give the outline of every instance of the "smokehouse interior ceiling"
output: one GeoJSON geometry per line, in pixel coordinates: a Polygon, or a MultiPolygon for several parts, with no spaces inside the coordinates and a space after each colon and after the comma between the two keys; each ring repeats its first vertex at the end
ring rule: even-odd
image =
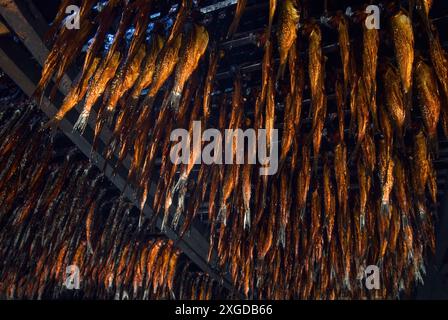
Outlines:
{"type": "MultiPolygon", "coordinates": [[[[224,97],[230,101],[234,92],[236,74],[241,75],[244,103],[251,106],[255,104],[257,90],[262,86],[262,74],[266,26],[269,17],[269,1],[248,0],[238,28],[233,37],[227,38],[227,32],[235,13],[235,1],[209,0],[194,0],[192,12],[187,21],[203,24],[210,35],[209,45],[216,46],[223,53],[219,62],[212,93],[210,123],[218,123],[220,114],[220,107],[224,97]]],[[[182,238],[174,228],[160,231],[160,221],[146,230],[143,238],[174,240],[174,246],[178,246],[182,253],[179,268],[189,269],[187,273],[193,275],[184,283],[194,283],[193,274],[207,274],[217,282],[213,292],[213,297],[244,297],[243,288],[232,283],[230,261],[224,266],[219,265],[217,254],[212,247],[212,261],[208,263],[210,229],[209,204],[206,199],[198,208],[190,230],[182,238]]],[[[4,70],[29,97],[41,78],[43,60],[39,61],[39,42],[31,35],[27,44],[22,40],[24,35],[17,32],[26,21],[28,29],[36,32],[38,38],[43,39],[46,31],[56,16],[61,1],[13,0],[25,19],[0,17],[0,23],[9,29],[10,34],[1,36],[15,46],[20,53],[13,57],[20,70],[16,72],[12,69],[4,70]],[[25,57],[25,62],[18,62],[25,57]]],[[[328,114],[335,115],[327,117],[322,137],[321,153],[331,153],[334,148],[334,135],[338,129],[337,114],[338,110],[335,83],[340,72],[340,58],[337,29],[325,23],[323,18],[335,16],[339,12],[346,12],[349,7],[356,13],[371,1],[361,0],[312,0],[303,0],[301,23],[315,21],[322,30],[322,50],[325,57],[326,69],[325,82],[328,114]]],[[[428,256],[424,284],[419,284],[408,298],[448,297],[448,289],[444,288],[448,277],[448,239],[448,201],[446,192],[448,188],[448,141],[439,127],[438,138],[438,157],[433,161],[437,176],[438,202],[431,208],[440,212],[435,224],[437,248],[435,253],[428,256]]],[[[110,198],[117,198],[122,193],[132,206],[132,223],[138,226],[140,218],[136,193],[126,187],[129,164],[119,163],[115,154],[105,163],[103,154],[107,149],[107,137],[98,142],[98,155],[93,155],[91,160],[99,163],[94,174],[104,172],[105,177],[100,186],[110,198]]],[[[55,157],[54,162],[63,163],[67,150],[78,149],[75,159],[79,158],[81,162],[89,158],[94,134],[93,129],[89,125],[81,136],[71,130],[76,122],[80,113],[76,108],[66,114],[64,127],[54,138],[55,157]]],[[[439,31],[440,40],[444,50],[448,50],[448,1],[435,0],[430,15],[432,22],[439,31]]],[[[150,13],[149,23],[166,23],[177,16],[179,0],[155,1],[150,13]]],[[[276,91],[286,94],[278,94],[275,103],[275,126],[282,136],[285,127],[284,118],[288,81],[279,81],[276,85],[276,91]]],[[[81,71],[87,50],[83,50],[66,72],[68,78],[74,81],[81,71]]],[[[416,26],[415,31],[415,50],[427,56],[424,26],[416,26]]],[[[43,110],[46,115],[54,114],[68,93],[67,88],[58,90],[49,108],[43,110]]],[[[27,100],[8,85],[1,85],[2,94],[16,104],[27,100]]],[[[300,131],[303,135],[310,133],[314,124],[311,115],[303,113],[300,131]]],[[[396,11],[399,5],[406,9],[410,6],[408,1],[380,1],[382,8],[396,11]]],[[[361,29],[357,28],[351,34],[351,44],[355,51],[362,52],[361,29]]],[[[311,91],[307,83],[303,91],[302,106],[307,111],[312,105],[311,91]]],[[[381,56],[394,56],[391,43],[382,43],[379,50],[381,56]]],[[[150,179],[157,179],[163,166],[161,151],[150,179]]],[[[299,55],[305,58],[308,54],[308,41],[299,45],[299,55]]],[[[278,45],[274,39],[273,61],[277,68],[279,62],[278,45]]],[[[195,187],[186,194],[186,208],[194,200],[192,195],[199,190],[195,187]]],[[[350,171],[353,191],[358,190],[356,171],[350,171]]],[[[200,177],[200,167],[194,167],[190,179],[194,181],[200,177]]],[[[253,107],[243,112],[249,123],[254,117],[253,107]]],[[[208,61],[199,65],[198,72],[206,75],[208,66],[208,61]]],[[[315,169],[320,180],[324,174],[323,162],[315,169]]],[[[355,148],[357,142],[354,137],[346,140],[349,149],[355,148]]],[[[380,33],[388,33],[389,27],[383,19],[380,33]]],[[[118,15],[110,29],[116,30],[120,21],[118,15]]],[[[144,212],[149,218],[154,209],[146,206],[144,212]]],[[[350,110],[345,110],[346,123],[350,123],[350,110]]],[[[416,120],[422,118],[418,111],[414,111],[416,120]]],[[[377,132],[373,138],[380,139],[381,133],[377,132]]],[[[273,35],[278,24],[274,21],[273,35]]],[[[103,206],[104,211],[110,210],[110,206],[103,206]]],[[[44,94],[49,97],[51,87],[44,94]]],[[[98,113],[98,104],[92,108],[98,113]]],[[[27,27],[22,31],[29,36],[27,27]]],[[[406,143],[412,145],[411,137],[406,143]]],[[[251,291],[252,299],[257,295],[251,291]]],[[[284,77],[289,78],[289,70],[284,77]]],[[[152,204],[153,190],[150,196],[152,204]]],[[[2,53],[6,52],[2,46],[2,53]]]]}

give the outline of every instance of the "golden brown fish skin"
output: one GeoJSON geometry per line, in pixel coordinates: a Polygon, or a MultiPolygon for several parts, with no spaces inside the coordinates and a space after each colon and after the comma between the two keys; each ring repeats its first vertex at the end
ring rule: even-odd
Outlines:
{"type": "Polygon", "coordinates": [[[275,83],[272,72],[270,76],[269,76],[267,88],[267,95],[265,113],[265,120],[266,138],[268,150],[271,148],[271,143],[275,143],[272,139],[272,133],[274,129],[275,119],[275,93],[276,95],[275,87],[275,83]]]}
{"type": "Polygon", "coordinates": [[[80,30],[75,29],[61,28],[50,52],[45,61],[40,79],[33,96],[39,100],[39,103],[42,103],[43,96],[46,88],[54,74],[56,78],[54,87],[51,94],[52,98],[56,94],[57,88],[66,70],[73,60],[78,54],[87,40],[93,25],[88,19],[87,15],[89,14],[91,9],[96,2],[95,0],[87,0],[82,3],[79,15],[79,20],[86,23],[80,23],[80,30]]]}
{"type": "Polygon", "coordinates": [[[402,141],[404,136],[404,131],[407,114],[407,109],[404,102],[404,97],[401,89],[400,88],[400,80],[397,69],[390,64],[386,66],[385,71],[383,75],[384,93],[385,99],[385,105],[390,116],[399,141],[402,141]]]}
{"type": "Polygon", "coordinates": [[[122,77],[119,81],[119,84],[116,89],[112,92],[109,100],[107,103],[107,112],[111,113],[114,111],[119,99],[126,94],[128,90],[132,88],[140,75],[142,62],[146,54],[144,45],[141,45],[130,62],[127,68],[125,68],[124,73],[122,77]]]}
{"type": "Polygon", "coordinates": [[[207,126],[207,122],[210,116],[211,95],[213,92],[214,82],[218,67],[218,63],[220,58],[224,55],[223,51],[218,50],[216,46],[214,46],[211,51],[209,57],[209,61],[208,70],[205,82],[203,98],[203,115],[205,123],[205,126],[207,126]]]}
{"type": "Polygon", "coordinates": [[[280,162],[280,168],[283,165],[287,157],[292,146],[294,137],[295,135],[295,131],[294,122],[289,119],[294,119],[293,102],[289,94],[286,98],[284,116],[284,130],[282,136],[280,162]]]}
{"type": "Polygon", "coordinates": [[[86,128],[92,107],[103,93],[107,86],[114,76],[120,62],[121,54],[118,52],[116,52],[111,59],[104,69],[104,71],[100,73],[102,67],[99,68],[94,76],[91,81],[92,85],[89,90],[87,94],[86,99],[83,110],[74,126],[74,129],[83,132],[86,128]]]}
{"type": "Polygon", "coordinates": [[[58,8],[58,10],[50,28],[49,28],[45,37],[45,41],[48,42],[53,42],[55,38],[58,34],[58,30],[61,26],[63,21],[67,14],[66,12],[66,8],[71,4],[71,0],[62,0],[58,8]]]}
{"type": "Polygon", "coordinates": [[[396,182],[394,185],[394,190],[400,211],[401,214],[408,215],[409,213],[410,207],[407,187],[408,189],[409,183],[408,174],[407,174],[404,161],[395,156],[394,163],[395,163],[394,170],[394,179],[396,182]]]}
{"type": "Polygon", "coordinates": [[[357,223],[359,223],[361,231],[365,226],[366,222],[366,218],[367,202],[368,201],[371,187],[371,178],[367,171],[367,169],[364,163],[364,160],[360,157],[357,164],[358,170],[358,177],[360,206],[359,209],[359,215],[357,223]]]}
{"type": "Polygon", "coordinates": [[[434,70],[441,85],[441,90],[445,98],[448,102],[448,58],[446,53],[442,46],[439,36],[436,30],[437,30],[433,25],[431,28],[432,32],[429,36],[429,44],[430,46],[429,51],[431,59],[432,65],[434,66],[434,70]]]}
{"type": "Polygon", "coordinates": [[[303,219],[305,212],[310,183],[312,172],[311,166],[310,149],[308,145],[304,145],[302,150],[302,154],[301,167],[299,173],[297,177],[297,185],[298,189],[297,194],[297,206],[300,218],[303,219]]]}
{"type": "Polygon", "coordinates": [[[374,139],[372,130],[368,130],[368,131],[363,142],[361,147],[362,149],[362,155],[365,166],[368,174],[371,175],[373,174],[376,168],[376,161],[377,163],[376,154],[376,147],[374,139]]]}
{"type": "Polygon", "coordinates": [[[104,42],[107,32],[114,20],[115,15],[115,11],[120,4],[120,0],[111,0],[113,1],[108,1],[106,6],[102,10],[99,14],[98,20],[100,21],[99,25],[92,42],[87,50],[86,55],[82,69],[81,78],[84,78],[91,66],[100,49],[101,46],[104,42]]]}
{"type": "MultiPolygon", "coordinates": [[[[130,96],[132,99],[132,101],[136,101],[141,94],[142,90],[150,86],[152,82],[156,64],[156,60],[158,55],[162,49],[164,44],[164,40],[162,36],[158,34],[154,34],[151,39],[149,45],[147,45],[147,51],[146,56],[143,62],[142,71],[137,80],[133,88],[130,96]]],[[[132,105],[136,104],[134,102],[132,105]]]]}
{"type": "Polygon", "coordinates": [[[244,165],[243,164],[243,169],[242,180],[243,178],[242,188],[244,204],[244,219],[243,226],[244,224],[244,229],[250,229],[251,225],[251,212],[250,208],[251,192],[251,178],[252,168],[254,166],[248,163],[244,165]]]}
{"type": "Polygon", "coordinates": [[[338,12],[334,19],[335,19],[335,23],[337,27],[338,33],[338,40],[340,48],[340,52],[342,63],[344,86],[343,85],[344,99],[344,103],[347,95],[347,91],[348,87],[351,82],[352,75],[350,69],[351,63],[350,59],[351,47],[349,32],[348,23],[347,19],[342,12],[338,12]]]}
{"type": "Polygon", "coordinates": [[[338,117],[338,127],[339,139],[342,143],[344,141],[345,133],[344,134],[345,128],[345,117],[344,110],[345,102],[344,87],[342,82],[341,77],[338,77],[336,81],[335,87],[336,95],[337,115],[338,117]]]}
{"type": "Polygon", "coordinates": [[[356,113],[357,117],[357,144],[355,148],[355,153],[361,146],[367,133],[369,123],[368,100],[368,94],[366,91],[365,85],[361,78],[359,78],[356,92],[356,96],[355,101],[358,109],[356,113]]]}
{"type": "Polygon", "coordinates": [[[363,25],[363,34],[362,77],[366,90],[369,103],[369,108],[375,129],[378,129],[377,102],[376,103],[377,87],[376,81],[377,75],[378,56],[379,42],[380,42],[378,29],[373,28],[371,29],[366,27],[365,22],[363,25]]]}
{"type": "Polygon", "coordinates": [[[281,171],[280,178],[280,204],[279,202],[280,209],[280,217],[279,236],[278,234],[279,239],[279,243],[280,243],[284,249],[286,245],[286,229],[290,219],[290,187],[289,180],[290,182],[289,175],[286,169],[281,171]]]}
{"type": "Polygon", "coordinates": [[[425,204],[425,192],[427,184],[431,174],[431,168],[432,164],[430,159],[426,137],[422,129],[415,136],[414,145],[412,167],[412,179],[414,191],[416,194],[418,213],[420,217],[424,220],[424,218],[427,214],[427,210],[425,204]]]}
{"type": "Polygon", "coordinates": [[[235,14],[232,22],[230,26],[228,31],[227,36],[228,39],[233,37],[239,26],[241,18],[243,14],[246,7],[247,1],[248,0],[238,0],[235,14]]]}
{"type": "Polygon", "coordinates": [[[392,121],[384,105],[380,105],[379,112],[379,118],[380,128],[382,136],[382,138],[385,142],[386,145],[389,150],[391,150],[393,143],[394,135],[393,137],[393,132],[392,121]]]}
{"type": "Polygon", "coordinates": [[[173,42],[178,41],[176,40],[175,40],[181,33],[192,6],[193,2],[192,0],[182,0],[180,4],[180,7],[178,12],[173,26],[167,39],[166,46],[163,50],[169,46],[171,46],[173,42]]]}
{"type": "MultiPolygon", "coordinates": [[[[273,60],[272,43],[270,39],[268,39],[265,45],[262,66],[262,71],[261,90],[258,97],[257,97],[255,109],[260,110],[264,105],[266,101],[269,82],[269,78],[272,77],[273,60]]],[[[260,111],[260,117],[262,116],[260,111]]]]}
{"type": "Polygon", "coordinates": [[[433,4],[433,0],[417,0],[417,6],[424,14],[427,20],[429,18],[429,14],[433,4]]]}
{"type": "MultiPolygon", "coordinates": [[[[347,146],[341,142],[336,145],[335,150],[335,158],[334,160],[335,166],[334,166],[337,191],[338,208],[339,208],[337,216],[339,236],[343,239],[347,236],[345,234],[347,226],[348,206],[348,193],[350,181],[350,177],[347,171],[347,146]]],[[[343,245],[342,249],[346,248],[343,245]]]]}
{"type": "Polygon", "coordinates": [[[189,36],[186,40],[186,44],[184,50],[180,54],[179,61],[176,68],[173,89],[171,99],[172,107],[177,113],[180,100],[185,84],[195,70],[198,66],[200,60],[204,54],[209,42],[209,34],[204,26],[194,25],[194,30],[190,32],[189,36]]]}
{"type": "Polygon", "coordinates": [[[394,160],[389,149],[384,140],[381,140],[380,144],[378,156],[379,160],[379,166],[380,180],[382,192],[381,201],[381,212],[389,216],[390,204],[390,197],[394,183],[394,160]]]}
{"type": "Polygon", "coordinates": [[[429,162],[429,174],[427,186],[431,197],[431,201],[435,204],[437,203],[437,194],[438,190],[437,177],[437,173],[434,167],[431,157],[430,158],[428,162],[429,162]]]}
{"type": "Polygon", "coordinates": [[[432,143],[436,143],[437,135],[437,128],[440,116],[441,104],[440,94],[438,88],[437,79],[435,74],[431,67],[420,58],[417,60],[415,68],[416,86],[418,94],[420,109],[425,127],[429,137],[432,143]]]}
{"type": "Polygon", "coordinates": [[[88,85],[92,76],[93,76],[96,71],[99,64],[99,57],[96,57],[91,64],[84,77],[78,79],[76,83],[73,85],[68,94],[65,98],[63,103],[56,114],[53,119],[48,122],[47,127],[56,127],[68,112],[72,110],[84,97],[88,89],[88,85]]]}
{"type": "Polygon", "coordinates": [[[135,56],[142,46],[143,41],[144,42],[148,25],[149,18],[150,12],[153,6],[153,0],[140,0],[131,4],[135,7],[135,14],[133,23],[134,27],[133,35],[125,58],[124,63],[126,69],[133,63],[135,56]]]}
{"type": "Polygon", "coordinates": [[[401,10],[391,18],[392,33],[397,61],[399,67],[401,80],[403,91],[406,95],[411,90],[414,59],[414,38],[412,22],[408,15],[402,10],[401,10]]]}
{"type": "Polygon", "coordinates": [[[439,36],[437,30],[434,25],[433,25],[428,22],[428,30],[429,50],[431,61],[440,84],[440,92],[443,102],[441,108],[441,117],[440,119],[445,137],[448,137],[448,106],[446,102],[448,99],[448,58],[446,53],[442,47],[439,36]]]}
{"type": "Polygon", "coordinates": [[[309,62],[308,71],[310,79],[310,85],[312,104],[312,128],[311,132],[313,139],[313,146],[314,168],[316,171],[322,136],[322,132],[325,122],[326,116],[327,102],[325,93],[324,74],[324,59],[322,53],[322,36],[320,28],[317,24],[314,23],[308,26],[309,32],[309,62]]]}
{"type": "Polygon", "coordinates": [[[323,185],[324,199],[325,221],[325,225],[327,232],[327,236],[328,242],[331,242],[333,231],[334,224],[336,213],[336,198],[335,196],[331,170],[328,158],[326,158],[324,162],[323,175],[323,185]]]}
{"type": "Polygon", "coordinates": [[[276,189],[273,189],[271,202],[269,211],[270,209],[269,220],[265,224],[260,234],[260,238],[258,243],[259,245],[258,257],[261,261],[266,257],[273,244],[274,238],[275,216],[275,212],[277,212],[277,208],[278,192],[276,192],[276,189]]]}
{"type": "Polygon", "coordinates": [[[268,24],[267,33],[266,37],[269,39],[271,35],[271,33],[274,17],[277,7],[277,0],[270,0],[269,3],[269,20],[268,24]]]}
{"type": "Polygon", "coordinates": [[[279,77],[283,78],[284,73],[288,58],[289,53],[292,47],[295,43],[297,38],[297,31],[298,25],[300,18],[300,13],[297,8],[296,0],[286,0],[281,3],[279,10],[279,24],[277,34],[279,49],[280,56],[279,77]]]}
{"type": "Polygon", "coordinates": [[[317,99],[322,88],[323,78],[323,65],[322,42],[322,36],[320,28],[317,24],[313,24],[309,26],[310,31],[309,36],[309,62],[308,71],[310,79],[310,87],[312,99],[317,99]]]}
{"type": "Polygon", "coordinates": [[[154,77],[148,96],[150,99],[154,99],[156,95],[159,91],[162,86],[172,73],[174,70],[179,60],[179,52],[181,45],[183,36],[180,33],[173,41],[169,47],[165,47],[169,44],[166,44],[164,49],[160,53],[157,59],[155,68],[154,73],[154,77]]]}

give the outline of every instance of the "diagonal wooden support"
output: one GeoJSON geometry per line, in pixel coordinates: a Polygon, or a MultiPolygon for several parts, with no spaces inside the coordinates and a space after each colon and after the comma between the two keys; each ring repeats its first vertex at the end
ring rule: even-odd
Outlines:
{"type": "MultiPolygon", "coordinates": [[[[41,37],[43,33],[38,31],[44,29],[44,24],[40,21],[27,9],[27,5],[24,1],[0,0],[0,13],[8,25],[23,44],[26,50],[18,44],[4,36],[0,40],[0,66],[22,89],[29,97],[33,94],[40,75],[39,65],[43,65],[49,52],[41,37]],[[34,58],[38,65],[30,59],[29,52],[34,58]]],[[[165,233],[168,237],[176,241],[179,247],[196,265],[213,278],[221,283],[228,289],[234,291],[231,283],[227,277],[223,277],[220,272],[212,267],[216,262],[216,254],[213,255],[211,264],[207,262],[209,243],[202,233],[193,226],[190,233],[180,239],[175,230],[168,227],[165,233]]],[[[92,114],[85,134],[81,135],[73,130],[74,121],[64,119],[60,126],[62,130],[80,149],[89,158],[91,154],[92,132],[96,115],[92,114]]],[[[112,166],[108,163],[105,167],[105,174],[116,187],[133,203],[138,207],[138,202],[130,188],[125,188],[127,175],[130,165],[129,157],[121,165],[121,169],[114,176],[112,166]]],[[[56,106],[46,99],[40,108],[51,118],[58,110],[56,106]]],[[[67,94],[72,81],[66,74],[58,90],[64,95],[67,94]]],[[[101,132],[100,139],[103,145],[107,145],[111,135],[110,130],[106,129],[101,132]]],[[[104,166],[105,161],[100,152],[95,155],[95,163],[101,170],[104,166]]],[[[147,204],[143,210],[148,217],[153,215],[153,210],[147,204]]],[[[155,226],[160,229],[162,220],[159,216],[155,226]]],[[[153,198],[155,190],[153,185],[150,192],[153,198]]],[[[78,115],[83,106],[77,106],[78,115]]]]}

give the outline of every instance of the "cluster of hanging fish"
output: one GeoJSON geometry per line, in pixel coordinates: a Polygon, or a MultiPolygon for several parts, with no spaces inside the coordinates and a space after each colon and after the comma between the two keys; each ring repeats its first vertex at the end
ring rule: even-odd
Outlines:
{"type": "Polygon", "coordinates": [[[138,210],[124,200],[75,147],[57,137],[52,139],[50,133],[39,130],[46,119],[36,106],[25,100],[20,103],[2,104],[0,126],[1,134],[0,161],[1,165],[0,208],[0,299],[53,299],[57,298],[100,299],[209,299],[226,295],[221,286],[207,275],[199,272],[175,246],[172,241],[158,235],[153,236],[149,224],[138,229],[138,210]],[[66,286],[66,268],[75,265],[79,270],[80,290],[68,290],[66,286]]]}
{"type": "MultiPolygon", "coordinates": [[[[116,153],[119,161],[131,154],[130,184],[135,186],[142,206],[148,201],[149,189],[156,171],[156,191],[152,206],[155,212],[163,216],[163,228],[170,224],[185,234],[207,200],[210,226],[210,256],[216,248],[221,268],[228,267],[234,286],[248,297],[274,299],[394,298],[402,294],[409,295],[425,273],[425,259],[435,246],[433,225],[437,186],[433,161],[437,156],[437,135],[440,121],[444,134],[448,136],[448,61],[435,28],[429,18],[432,1],[411,1],[413,14],[391,2],[383,6],[381,30],[366,28],[364,7],[349,17],[341,12],[327,19],[326,26],[305,17],[308,9],[300,0],[269,1],[269,18],[264,36],[264,55],[262,63],[261,88],[246,96],[242,76],[236,70],[232,95],[224,94],[218,99],[218,121],[210,116],[217,69],[224,53],[211,44],[207,30],[191,20],[192,1],[181,0],[172,27],[152,25],[147,36],[148,17],[154,1],[107,1],[95,20],[89,20],[95,1],[85,0],[81,8],[81,30],[76,31],[59,28],[36,94],[40,98],[53,75],[57,84],[71,62],[87,41],[92,28],[96,28],[95,36],[89,42],[82,72],[51,124],[55,125],[78,103],[83,102],[83,110],[74,129],[85,130],[93,104],[99,102],[97,117],[93,125],[96,139],[106,123],[114,130],[106,155],[110,157],[116,153]],[[238,128],[273,129],[283,118],[279,173],[272,177],[258,175],[259,165],[200,165],[197,175],[193,177],[194,162],[201,155],[192,152],[189,165],[174,165],[170,160],[170,130],[183,127],[193,131],[193,121],[202,121],[202,128],[234,129],[238,128]],[[324,30],[338,34],[340,52],[338,66],[327,66],[322,37],[324,30]],[[364,267],[377,264],[381,271],[381,289],[368,291],[363,283],[364,267]],[[415,28],[422,29],[428,46],[418,54],[415,50],[415,28]],[[106,41],[116,13],[120,13],[120,21],[111,44],[106,41]],[[310,94],[311,108],[305,108],[304,95],[310,94]],[[328,95],[335,92],[335,108],[329,103],[328,95]],[[131,26],[134,31],[130,41],[124,36],[131,26]],[[158,154],[163,160],[160,167],[154,166],[158,154]],[[196,71],[202,60],[207,72],[196,71]],[[353,34],[361,34],[361,39],[353,41],[353,34]],[[279,63],[274,59],[278,47],[279,63]]],[[[236,32],[246,6],[246,0],[239,0],[228,35],[229,39],[236,32]]],[[[53,26],[57,28],[62,24],[63,13],[59,13],[53,26]]]]}

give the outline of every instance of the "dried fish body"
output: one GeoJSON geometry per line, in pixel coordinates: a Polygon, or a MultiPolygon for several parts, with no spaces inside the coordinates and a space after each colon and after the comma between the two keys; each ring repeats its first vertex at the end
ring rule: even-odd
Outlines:
{"type": "Polygon", "coordinates": [[[232,22],[230,26],[227,34],[227,38],[232,38],[235,33],[237,30],[240,23],[240,21],[246,7],[247,1],[248,0],[238,0],[237,3],[236,11],[232,22]]]}
{"type": "Polygon", "coordinates": [[[431,67],[421,59],[418,59],[415,68],[416,85],[420,104],[420,109],[425,127],[429,137],[433,144],[436,144],[437,132],[437,128],[439,120],[441,107],[441,101],[436,76],[431,67]]]}
{"type": "Polygon", "coordinates": [[[107,112],[110,113],[114,110],[119,99],[131,88],[132,88],[140,75],[140,73],[142,62],[145,56],[145,48],[142,44],[137,51],[134,57],[130,62],[128,68],[126,68],[122,65],[124,69],[123,71],[118,73],[119,77],[119,83],[116,88],[112,90],[111,95],[107,103],[107,112]]]}
{"type": "Polygon", "coordinates": [[[98,70],[91,81],[92,85],[87,94],[86,99],[83,110],[73,128],[82,132],[85,130],[92,107],[103,93],[110,80],[112,79],[119,65],[121,55],[117,51],[112,57],[109,64],[106,65],[103,72],[98,72],[102,70],[101,66],[98,70]]]}
{"type": "Polygon", "coordinates": [[[362,72],[362,76],[366,90],[368,100],[369,104],[369,109],[376,129],[378,129],[377,104],[376,100],[377,90],[376,77],[377,79],[378,52],[380,39],[378,30],[374,28],[367,28],[365,24],[363,24],[363,39],[362,72]]]}
{"type": "Polygon", "coordinates": [[[65,115],[77,105],[84,97],[89,87],[88,86],[90,80],[96,71],[99,64],[99,57],[95,57],[89,67],[82,76],[78,79],[77,83],[73,86],[68,94],[64,100],[63,104],[56,114],[53,119],[49,124],[49,126],[55,126],[63,119],[65,115]]]}
{"type": "Polygon", "coordinates": [[[281,3],[279,14],[279,24],[277,34],[278,41],[279,45],[280,59],[280,64],[279,71],[278,75],[283,78],[284,73],[289,53],[292,47],[296,43],[297,35],[297,30],[300,17],[300,13],[297,7],[296,0],[286,0],[281,3]]]}
{"type": "Polygon", "coordinates": [[[277,0],[270,0],[269,3],[269,19],[267,33],[267,38],[270,38],[274,17],[276,11],[277,5],[277,0]]]}
{"type": "Polygon", "coordinates": [[[380,180],[382,192],[381,203],[381,212],[389,216],[390,210],[390,197],[394,183],[394,174],[393,176],[394,168],[394,160],[392,157],[391,152],[388,148],[384,141],[380,141],[379,151],[378,155],[379,159],[379,166],[380,180]]]}
{"type": "Polygon", "coordinates": [[[414,57],[414,38],[412,22],[408,15],[402,10],[401,10],[391,18],[392,33],[396,55],[397,61],[399,68],[401,79],[402,87],[405,94],[410,92],[412,85],[412,80],[414,57]]]}
{"type": "Polygon", "coordinates": [[[360,192],[360,196],[359,221],[360,229],[363,230],[365,226],[366,222],[366,218],[367,202],[368,201],[371,187],[371,179],[367,172],[367,168],[365,166],[361,158],[358,161],[358,181],[360,192]]]}
{"type": "Polygon", "coordinates": [[[304,145],[302,152],[302,156],[301,167],[298,176],[297,184],[298,188],[297,196],[298,198],[297,203],[300,219],[303,219],[305,212],[311,177],[311,168],[310,149],[308,145],[304,145]]]}
{"type": "Polygon", "coordinates": [[[148,94],[147,98],[154,99],[156,95],[162,86],[174,70],[179,60],[179,50],[181,46],[183,34],[179,34],[173,41],[171,45],[167,43],[162,51],[158,56],[154,72],[154,78],[148,94]]]}
{"type": "Polygon", "coordinates": [[[147,47],[147,51],[142,66],[141,73],[139,74],[134,86],[130,95],[131,100],[130,107],[135,106],[136,102],[140,96],[143,89],[147,88],[151,85],[156,65],[156,60],[158,56],[161,51],[164,44],[164,38],[160,35],[156,33],[151,38],[150,43],[147,47]]]}
{"type": "Polygon", "coordinates": [[[396,130],[399,142],[403,140],[406,117],[407,111],[404,102],[404,98],[402,92],[400,88],[400,82],[398,74],[396,69],[392,65],[388,65],[384,74],[383,75],[384,82],[385,89],[384,87],[385,102],[388,112],[393,122],[394,128],[396,130]]]}
{"type": "Polygon", "coordinates": [[[351,70],[351,63],[350,59],[351,53],[351,46],[349,32],[349,28],[347,19],[340,11],[334,19],[337,26],[338,32],[338,37],[340,48],[340,53],[342,61],[343,71],[344,86],[343,87],[343,100],[344,102],[347,95],[347,90],[352,77],[351,70]]]}
{"type": "Polygon", "coordinates": [[[192,30],[186,40],[186,44],[184,50],[179,58],[179,62],[176,68],[174,83],[171,99],[172,107],[176,112],[178,111],[180,99],[184,88],[184,85],[198,66],[200,60],[204,54],[209,42],[209,36],[205,27],[195,24],[193,32],[192,30]]]}
{"type": "Polygon", "coordinates": [[[205,81],[203,99],[203,116],[206,123],[210,115],[211,94],[212,94],[214,83],[215,78],[218,67],[218,63],[220,58],[224,53],[220,51],[214,46],[211,51],[209,57],[209,62],[207,75],[205,81]]]}

